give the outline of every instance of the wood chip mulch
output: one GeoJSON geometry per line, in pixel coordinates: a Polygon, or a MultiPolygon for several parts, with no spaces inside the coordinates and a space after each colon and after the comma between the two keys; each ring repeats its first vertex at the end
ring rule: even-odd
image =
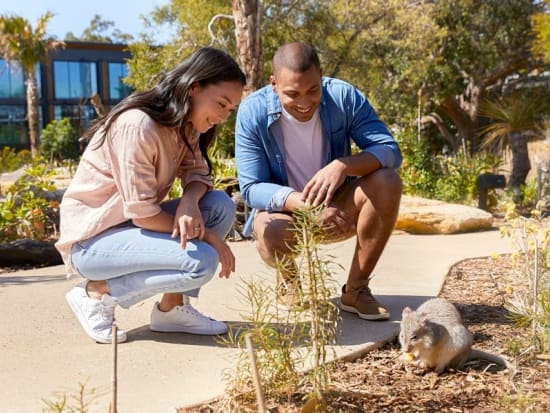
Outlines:
{"type": "MultiPolygon", "coordinates": [[[[400,358],[399,344],[395,341],[352,362],[339,361],[331,378],[331,391],[327,396],[328,412],[480,412],[550,412],[550,360],[538,360],[529,352],[524,353],[530,346],[529,332],[512,325],[502,304],[516,291],[525,291],[526,283],[514,268],[509,255],[495,257],[479,258],[462,261],[450,270],[440,295],[454,303],[460,311],[474,336],[474,347],[502,355],[515,365],[515,371],[505,370],[479,362],[471,362],[463,370],[446,372],[439,376],[434,373],[421,374],[407,370],[400,358]]],[[[306,393],[304,389],[297,389],[291,400],[286,402],[269,400],[267,404],[270,413],[291,413],[304,411],[302,400],[306,393]]],[[[197,409],[180,411],[208,413],[221,411],[214,403],[197,409]]],[[[244,406],[237,411],[248,412],[258,411],[256,406],[244,406]]]]}
{"type": "Polygon", "coordinates": [[[399,345],[394,342],[351,363],[340,363],[338,372],[333,379],[336,389],[342,389],[342,395],[337,395],[330,405],[329,411],[340,412],[540,412],[550,412],[550,361],[535,359],[530,352],[521,354],[530,347],[529,331],[517,328],[510,321],[503,304],[512,297],[513,291],[525,291],[526,283],[513,266],[511,256],[504,255],[496,257],[480,258],[462,261],[453,267],[447,277],[440,296],[448,299],[457,306],[474,337],[474,347],[505,356],[515,367],[515,371],[504,370],[478,362],[473,362],[461,371],[447,372],[439,376],[434,373],[421,375],[406,371],[400,359],[399,345]]]}

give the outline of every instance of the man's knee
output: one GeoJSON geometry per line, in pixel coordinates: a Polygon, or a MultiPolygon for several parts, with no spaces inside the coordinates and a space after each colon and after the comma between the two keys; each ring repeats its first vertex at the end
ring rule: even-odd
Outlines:
{"type": "Polygon", "coordinates": [[[372,186],[380,190],[380,192],[392,194],[396,194],[400,195],[402,191],[402,181],[399,175],[395,170],[387,168],[382,168],[363,178],[372,186]]]}
{"type": "Polygon", "coordinates": [[[402,192],[402,181],[398,173],[392,169],[384,168],[378,170],[371,175],[361,178],[361,183],[360,185],[368,198],[373,205],[383,205],[390,208],[393,206],[398,208],[402,192]]]}
{"type": "Polygon", "coordinates": [[[294,238],[291,229],[292,221],[286,217],[280,218],[260,217],[255,224],[256,246],[261,256],[265,261],[270,262],[275,260],[276,255],[283,255],[290,252],[294,243],[294,238]]]}

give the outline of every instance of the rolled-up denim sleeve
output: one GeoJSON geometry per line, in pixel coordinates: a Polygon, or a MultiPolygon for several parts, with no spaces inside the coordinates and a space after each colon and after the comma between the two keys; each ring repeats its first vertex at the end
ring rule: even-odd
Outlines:
{"type": "Polygon", "coordinates": [[[262,144],[260,128],[265,127],[266,120],[260,119],[253,107],[254,103],[247,99],[240,106],[238,111],[235,132],[235,156],[240,188],[243,196],[248,205],[254,208],[270,211],[281,210],[288,195],[292,190],[275,183],[270,170],[268,156],[262,144]]]}
{"type": "Polygon", "coordinates": [[[284,206],[288,197],[290,193],[295,191],[292,187],[281,186],[272,196],[270,200],[266,209],[269,212],[279,212],[284,210],[284,206]]]}
{"type": "Polygon", "coordinates": [[[377,158],[383,167],[396,169],[402,164],[402,154],[398,144],[395,140],[385,124],[378,116],[375,110],[370,104],[367,98],[355,88],[348,96],[348,105],[351,109],[352,119],[350,133],[352,138],[362,152],[366,152],[371,154],[377,158]]]}
{"type": "Polygon", "coordinates": [[[400,151],[397,147],[397,150],[390,145],[376,145],[368,148],[363,151],[363,152],[372,154],[379,161],[382,167],[389,168],[398,168],[402,162],[402,158],[400,154],[400,151]]]}

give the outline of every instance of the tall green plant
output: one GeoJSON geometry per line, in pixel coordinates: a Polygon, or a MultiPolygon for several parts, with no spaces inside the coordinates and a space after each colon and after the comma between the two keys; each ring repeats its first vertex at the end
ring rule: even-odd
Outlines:
{"type": "Polygon", "coordinates": [[[27,116],[29,124],[29,134],[32,154],[37,155],[39,147],[39,97],[37,77],[35,69],[38,63],[43,62],[46,58],[48,50],[63,46],[63,43],[46,36],[47,24],[55,14],[47,12],[38,18],[34,28],[29,21],[19,16],[13,16],[5,14],[0,15],[0,56],[6,60],[18,62],[21,66],[25,75],[27,108],[27,116]]]}
{"type": "MultiPolygon", "coordinates": [[[[251,311],[250,315],[244,317],[248,325],[247,329],[257,350],[257,363],[265,394],[269,398],[287,398],[296,392],[298,384],[310,390],[305,397],[316,408],[312,411],[323,411],[324,401],[327,392],[329,373],[332,365],[327,363],[331,347],[335,343],[339,319],[337,307],[331,299],[335,293],[335,284],[332,278],[332,260],[321,252],[320,247],[324,233],[319,220],[319,208],[302,210],[295,214],[296,220],[293,230],[298,241],[293,251],[298,258],[296,262],[297,276],[301,283],[300,293],[304,305],[283,311],[272,301],[276,294],[273,288],[264,286],[254,282],[247,283],[242,295],[251,311]],[[298,345],[302,348],[297,350],[298,345]]],[[[241,397],[242,402],[250,402],[252,383],[248,358],[243,355],[237,366],[237,374],[231,374],[229,393],[241,397]],[[249,395],[247,400],[243,395],[249,395]]],[[[233,346],[242,346],[244,337],[232,331],[227,341],[233,346]]]]}

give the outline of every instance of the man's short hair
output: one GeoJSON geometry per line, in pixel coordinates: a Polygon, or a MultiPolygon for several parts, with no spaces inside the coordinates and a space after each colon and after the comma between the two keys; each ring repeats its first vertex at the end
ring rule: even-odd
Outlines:
{"type": "Polygon", "coordinates": [[[302,73],[314,66],[320,69],[320,61],[317,52],[312,46],[299,42],[292,42],[279,47],[274,56],[272,64],[273,66],[273,72],[276,74],[281,68],[285,68],[297,73],[302,73]]]}

